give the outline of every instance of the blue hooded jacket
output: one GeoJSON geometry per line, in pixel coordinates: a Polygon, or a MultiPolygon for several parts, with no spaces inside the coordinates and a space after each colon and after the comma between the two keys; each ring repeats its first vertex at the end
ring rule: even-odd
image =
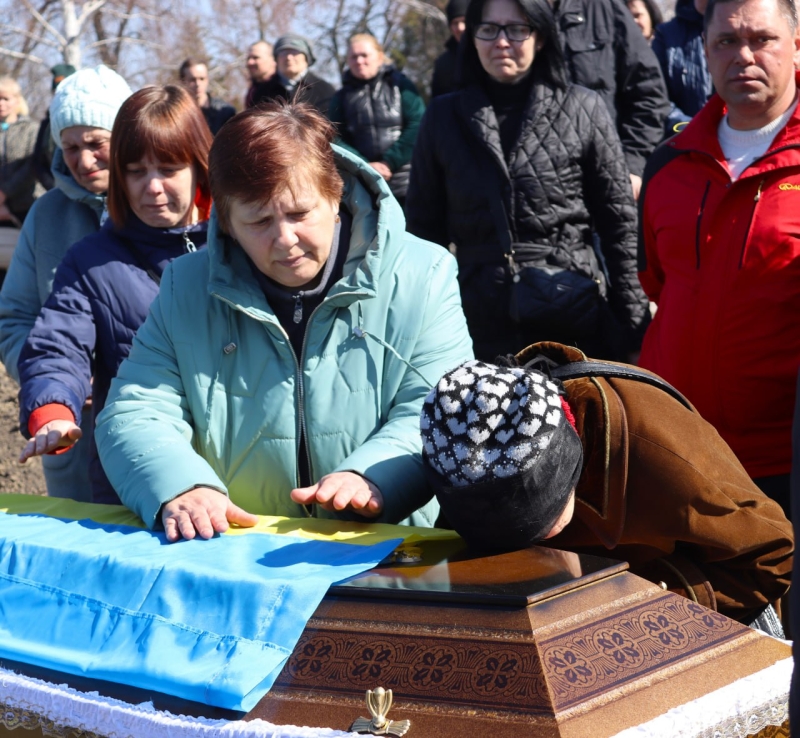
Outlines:
{"type": "Polygon", "coordinates": [[[207,250],[177,260],[166,269],[161,290],[112,386],[107,405],[98,418],[96,436],[102,461],[122,500],[150,526],[160,525],[161,505],[198,485],[218,490],[253,514],[358,519],[353,513],[331,513],[316,505],[311,512],[289,498],[300,482],[298,459],[303,438],[311,478],[315,481],[332,472],[353,471],[373,482],[383,494],[384,510],[374,521],[432,526],[439,510],[423,473],[419,419],[424,397],[444,373],[473,355],[460,300],[455,260],[447,250],[406,234],[403,214],[382,176],[354,155],[334,146],[345,187],[341,203],[352,216],[349,247],[341,276],[310,316],[299,355],[252,272],[243,249],[224,237],[212,212],[207,250]]]}
{"type": "MultiPolygon", "coordinates": [[[[91,395],[94,416],[104,407],[111,380],[130,351],[135,333],[146,317],[151,303],[158,292],[160,278],[167,264],[176,257],[205,245],[207,223],[185,229],[160,229],[149,227],[132,215],[124,228],[117,229],[109,219],[101,230],[82,239],[68,251],[56,273],[52,292],[29,334],[19,358],[20,396],[20,429],[27,438],[30,414],[37,408],[53,402],[68,407],[77,420],[87,398],[91,395]]],[[[94,502],[119,502],[99,463],[96,450],[91,448],[90,473],[94,502]]]]}
{"type": "Polygon", "coordinates": [[[678,0],[675,17],[669,21],[658,26],[652,44],[652,49],[658,58],[667,86],[668,96],[672,106],[665,123],[665,134],[670,137],[679,131],[674,128],[677,124],[688,121],[702,108],[713,93],[713,85],[706,61],[702,42],[703,16],[695,9],[693,0],[678,0]]]}

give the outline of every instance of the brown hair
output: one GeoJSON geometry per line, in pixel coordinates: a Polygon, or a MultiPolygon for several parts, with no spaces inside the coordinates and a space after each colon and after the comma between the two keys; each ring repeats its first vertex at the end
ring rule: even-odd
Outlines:
{"type": "Polygon", "coordinates": [[[309,104],[277,101],[246,110],[229,121],[215,137],[209,157],[211,190],[222,230],[230,234],[230,203],[233,198],[244,203],[266,203],[287,188],[293,193],[298,182],[313,184],[322,197],[336,203],[342,198],[343,182],[337,170],[331,145],[336,133],[332,124],[309,104]]]}
{"type": "Polygon", "coordinates": [[[111,133],[109,190],[107,203],[109,215],[117,227],[122,227],[128,219],[130,212],[125,184],[125,175],[127,167],[149,155],[164,163],[190,164],[194,167],[199,192],[196,202],[203,216],[207,217],[210,206],[210,189],[208,171],[208,155],[212,138],[200,108],[184,88],[175,85],[145,87],[132,95],[123,103],[116,117],[111,133]]]}
{"type": "Polygon", "coordinates": [[[206,66],[207,71],[208,70],[208,66],[207,62],[201,59],[197,58],[190,57],[185,59],[179,68],[179,78],[183,81],[184,76],[188,70],[192,67],[200,65],[206,66]]]}

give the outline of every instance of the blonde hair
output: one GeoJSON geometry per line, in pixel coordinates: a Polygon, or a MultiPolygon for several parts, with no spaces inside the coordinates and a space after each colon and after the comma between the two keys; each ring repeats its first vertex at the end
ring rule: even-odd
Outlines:
{"type": "Polygon", "coordinates": [[[27,116],[29,112],[29,108],[18,83],[15,79],[9,76],[2,76],[0,79],[0,90],[9,92],[13,95],[17,97],[18,101],[17,111],[16,112],[18,116],[27,116]]]}
{"type": "Polygon", "coordinates": [[[348,39],[348,48],[352,46],[353,43],[362,41],[371,43],[379,54],[384,55],[384,49],[381,43],[372,34],[366,33],[356,33],[348,39]]]}

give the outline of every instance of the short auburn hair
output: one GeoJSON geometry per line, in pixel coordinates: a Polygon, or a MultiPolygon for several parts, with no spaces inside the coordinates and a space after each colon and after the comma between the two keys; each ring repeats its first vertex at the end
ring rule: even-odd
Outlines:
{"type": "Polygon", "coordinates": [[[194,167],[201,203],[210,203],[210,188],[208,172],[208,158],[212,137],[199,106],[183,87],[175,85],[145,87],[130,96],[122,105],[117,115],[111,132],[108,199],[107,204],[109,216],[117,227],[123,227],[131,213],[125,183],[125,175],[128,166],[140,161],[149,155],[161,162],[173,164],[188,164],[194,167]]]}
{"type": "Polygon", "coordinates": [[[289,103],[280,99],[244,111],[226,123],[214,139],[209,157],[211,191],[221,229],[230,235],[230,203],[234,199],[247,204],[266,203],[287,189],[292,193],[298,184],[314,185],[322,197],[336,203],[340,201],[343,189],[343,181],[337,170],[331,145],[336,133],[332,124],[310,105],[302,103],[289,103]]]}

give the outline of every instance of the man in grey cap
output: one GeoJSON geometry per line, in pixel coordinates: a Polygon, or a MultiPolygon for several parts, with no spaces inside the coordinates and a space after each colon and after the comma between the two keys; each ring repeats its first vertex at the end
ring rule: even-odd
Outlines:
{"type": "Polygon", "coordinates": [[[335,91],[333,86],[310,71],[309,67],[313,65],[315,58],[309,40],[297,35],[285,35],[278,39],[274,46],[274,53],[277,65],[277,72],[273,77],[258,87],[252,101],[254,105],[281,97],[288,101],[310,103],[323,115],[328,116],[330,100],[335,91]]]}

